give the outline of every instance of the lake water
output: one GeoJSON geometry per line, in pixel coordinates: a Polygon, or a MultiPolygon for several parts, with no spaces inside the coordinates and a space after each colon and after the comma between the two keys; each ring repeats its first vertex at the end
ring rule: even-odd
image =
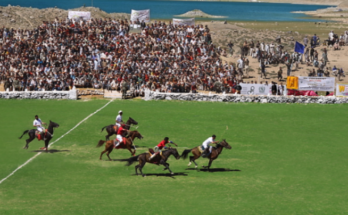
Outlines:
{"type": "Polygon", "coordinates": [[[151,9],[151,19],[170,19],[177,15],[182,14],[195,9],[199,9],[206,13],[213,15],[225,16],[229,17],[222,20],[258,21],[318,21],[314,19],[306,19],[310,17],[303,14],[295,14],[290,11],[311,11],[328,7],[330,6],[316,5],[282,4],[270,3],[235,2],[218,2],[196,1],[171,1],[151,0],[60,0],[56,1],[40,0],[12,0],[8,1],[0,0],[0,6],[7,6],[9,3],[15,6],[17,5],[25,7],[45,8],[57,6],[58,8],[69,9],[80,7],[84,5],[91,6],[93,1],[93,6],[101,9],[107,12],[117,12],[130,13],[131,9],[139,10],[146,9],[151,9]]]}

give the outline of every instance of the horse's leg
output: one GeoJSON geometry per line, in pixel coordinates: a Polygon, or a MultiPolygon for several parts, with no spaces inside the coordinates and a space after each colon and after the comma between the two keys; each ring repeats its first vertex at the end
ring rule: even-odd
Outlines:
{"type": "Polygon", "coordinates": [[[195,163],[195,168],[199,167],[198,166],[198,164],[194,161],[197,159],[202,155],[198,152],[197,154],[194,150],[193,153],[194,156],[191,156],[190,159],[193,160],[191,161],[195,163]]]}
{"type": "Polygon", "coordinates": [[[102,151],[100,155],[100,160],[102,160],[102,155],[106,152],[108,151],[107,143],[106,142],[105,148],[106,149],[102,151]]]}
{"type": "Polygon", "coordinates": [[[171,174],[173,175],[174,173],[170,170],[169,165],[170,164],[166,163],[164,164],[166,168],[164,169],[168,169],[171,174]]]}
{"type": "Polygon", "coordinates": [[[211,166],[213,160],[211,159],[210,158],[208,166],[203,166],[203,168],[208,168],[206,169],[210,170],[210,166],[211,166]]]}
{"type": "Polygon", "coordinates": [[[107,157],[108,157],[111,162],[112,160],[109,155],[113,150],[113,146],[112,145],[108,147],[107,157]]]}
{"type": "Polygon", "coordinates": [[[51,138],[47,138],[45,141],[45,147],[46,153],[48,150],[48,146],[50,139],[51,138]]]}
{"type": "Polygon", "coordinates": [[[139,164],[135,166],[135,171],[137,176],[138,174],[138,169],[141,165],[142,164],[142,160],[140,158],[139,160],[139,164]]]}
{"type": "Polygon", "coordinates": [[[102,155],[107,151],[105,150],[101,152],[100,156],[100,160],[102,160],[102,155]]]}
{"type": "Polygon", "coordinates": [[[132,145],[134,150],[133,156],[135,156],[136,150],[136,149],[135,145],[132,145]]]}
{"type": "Polygon", "coordinates": [[[167,170],[169,166],[169,164],[167,163],[165,163],[162,165],[166,167],[162,170],[164,171],[167,170]],[[168,167],[166,166],[167,164],[168,166],[168,167]]]}
{"type": "Polygon", "coordinates": [[[32,136],[30,132],[29,135],[29,139],[26,140],[26,144],[24,148],[23,146],[24,149],[28,149],[29,143],[33,140],[35,139],[35,134],[33,135],[32,136]]]}
{"type": "Polygon", "coordinates": [[[190,160],[188,165],[189,167],[192,163],[192,161],[194,156],[190,156],[189,159],[190,157],[189,161],[190,160]]]}
{"type": "MultiPolygon", "coordinates": [[[[109,139],[111,135],[112,137],[113,132],[114,133],[111,129],[111,133],[108,129],[109,128],[106,129],[107,135],[105,137],[107,142],[109,139]]],[[[113,128],[112,127],[112,129],[113,129],[113,128]]]]}
{"type": "Polygon", "coordinates": [[[146,163],[146,161],[144,161],[141,165],[140,163],[139,169],[142,176],[144,177],[147,176],[143,174],[142,169],[145,165],[146,163]]]}
{"type": "Polygon", "coordinates": [[[109,134],[105,136],[107,142],[109,139],[110,135],[109,134]]]}

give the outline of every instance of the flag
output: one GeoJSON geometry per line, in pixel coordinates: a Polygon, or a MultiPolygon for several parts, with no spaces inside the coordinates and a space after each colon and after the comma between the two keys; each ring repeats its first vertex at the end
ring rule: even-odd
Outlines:
{"type": "Polygon", "coordinates": [[[302,44],[296,41],[295,48],[295,52],[301,53],[304,54],[305,46],[302,44]]]}
{"type": "Polygon", "coordinates": [[[287,79],[287,89],[298,89],[298,77],[290,76],[288,76],[287,79]]]}

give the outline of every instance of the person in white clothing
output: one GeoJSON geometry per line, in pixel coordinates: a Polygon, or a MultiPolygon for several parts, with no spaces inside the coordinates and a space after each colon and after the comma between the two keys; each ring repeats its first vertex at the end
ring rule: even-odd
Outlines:
{"type": "Polygon", "coordinates": [[[212,135],[212,137],[210,137],[203,142],[202,145],[202,149],[205,150],[203,154],[205,154],[205,155],[204,157],[210,156],[208,155],[211,154],[212,150],[212,146],[209,145],[212,144],[216,144],[217,142],[216,140],[215,142],[216,135],[212,135]]]}
{"type": "Polygon", "coordinates": [[[116,125],[119,127],[121,127],[121,123],[123,123],[122,116],[123,113],[121,109],[118,113],[119,113],[117,116],[115,122],[116,120],[116,125]]]}
{"type": "Polygon", "coordinates": [[[44,136],[44,134],[45,128],[41,125],[46,125],[46,123],[42,122],[40,118],[39,119],[38,115],[35,115],[35,120],[33,122],[33,126],[36,127],[37,131],[40,133],[41,133],[42,136],[44,136]]]}

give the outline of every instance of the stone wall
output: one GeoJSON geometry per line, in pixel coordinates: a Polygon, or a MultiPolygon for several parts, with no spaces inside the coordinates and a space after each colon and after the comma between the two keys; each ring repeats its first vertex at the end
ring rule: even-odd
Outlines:
{"type": "Polygon", "coordinates": [[[0,92],[0,99],[49,99],[62,99],[77,100],[78,97],[76,89],[72,89],[74,90],[66,91],[22,91],[0,92]]]}
{"type": "Polygon", "coordinates": [[[230,94],[213,94],[209,95],[203,94],[179,93],[164,93],[152,92],[146,89],[145,96],[144,100],[174,100],[197,101],[201,101],[224,102],[243,102],[266,103],[307,103],[330,104],[335,104],[348,103],[348,97],[322,96],[315,97],[299,96],[253,96],[230,94]]]}
{"type": "Polygon", "coordinates": [[[78,93],[78,96],[93,95],[104,95],[104,94],[103,90],[89,89],[77,89],[78,93]]]}

